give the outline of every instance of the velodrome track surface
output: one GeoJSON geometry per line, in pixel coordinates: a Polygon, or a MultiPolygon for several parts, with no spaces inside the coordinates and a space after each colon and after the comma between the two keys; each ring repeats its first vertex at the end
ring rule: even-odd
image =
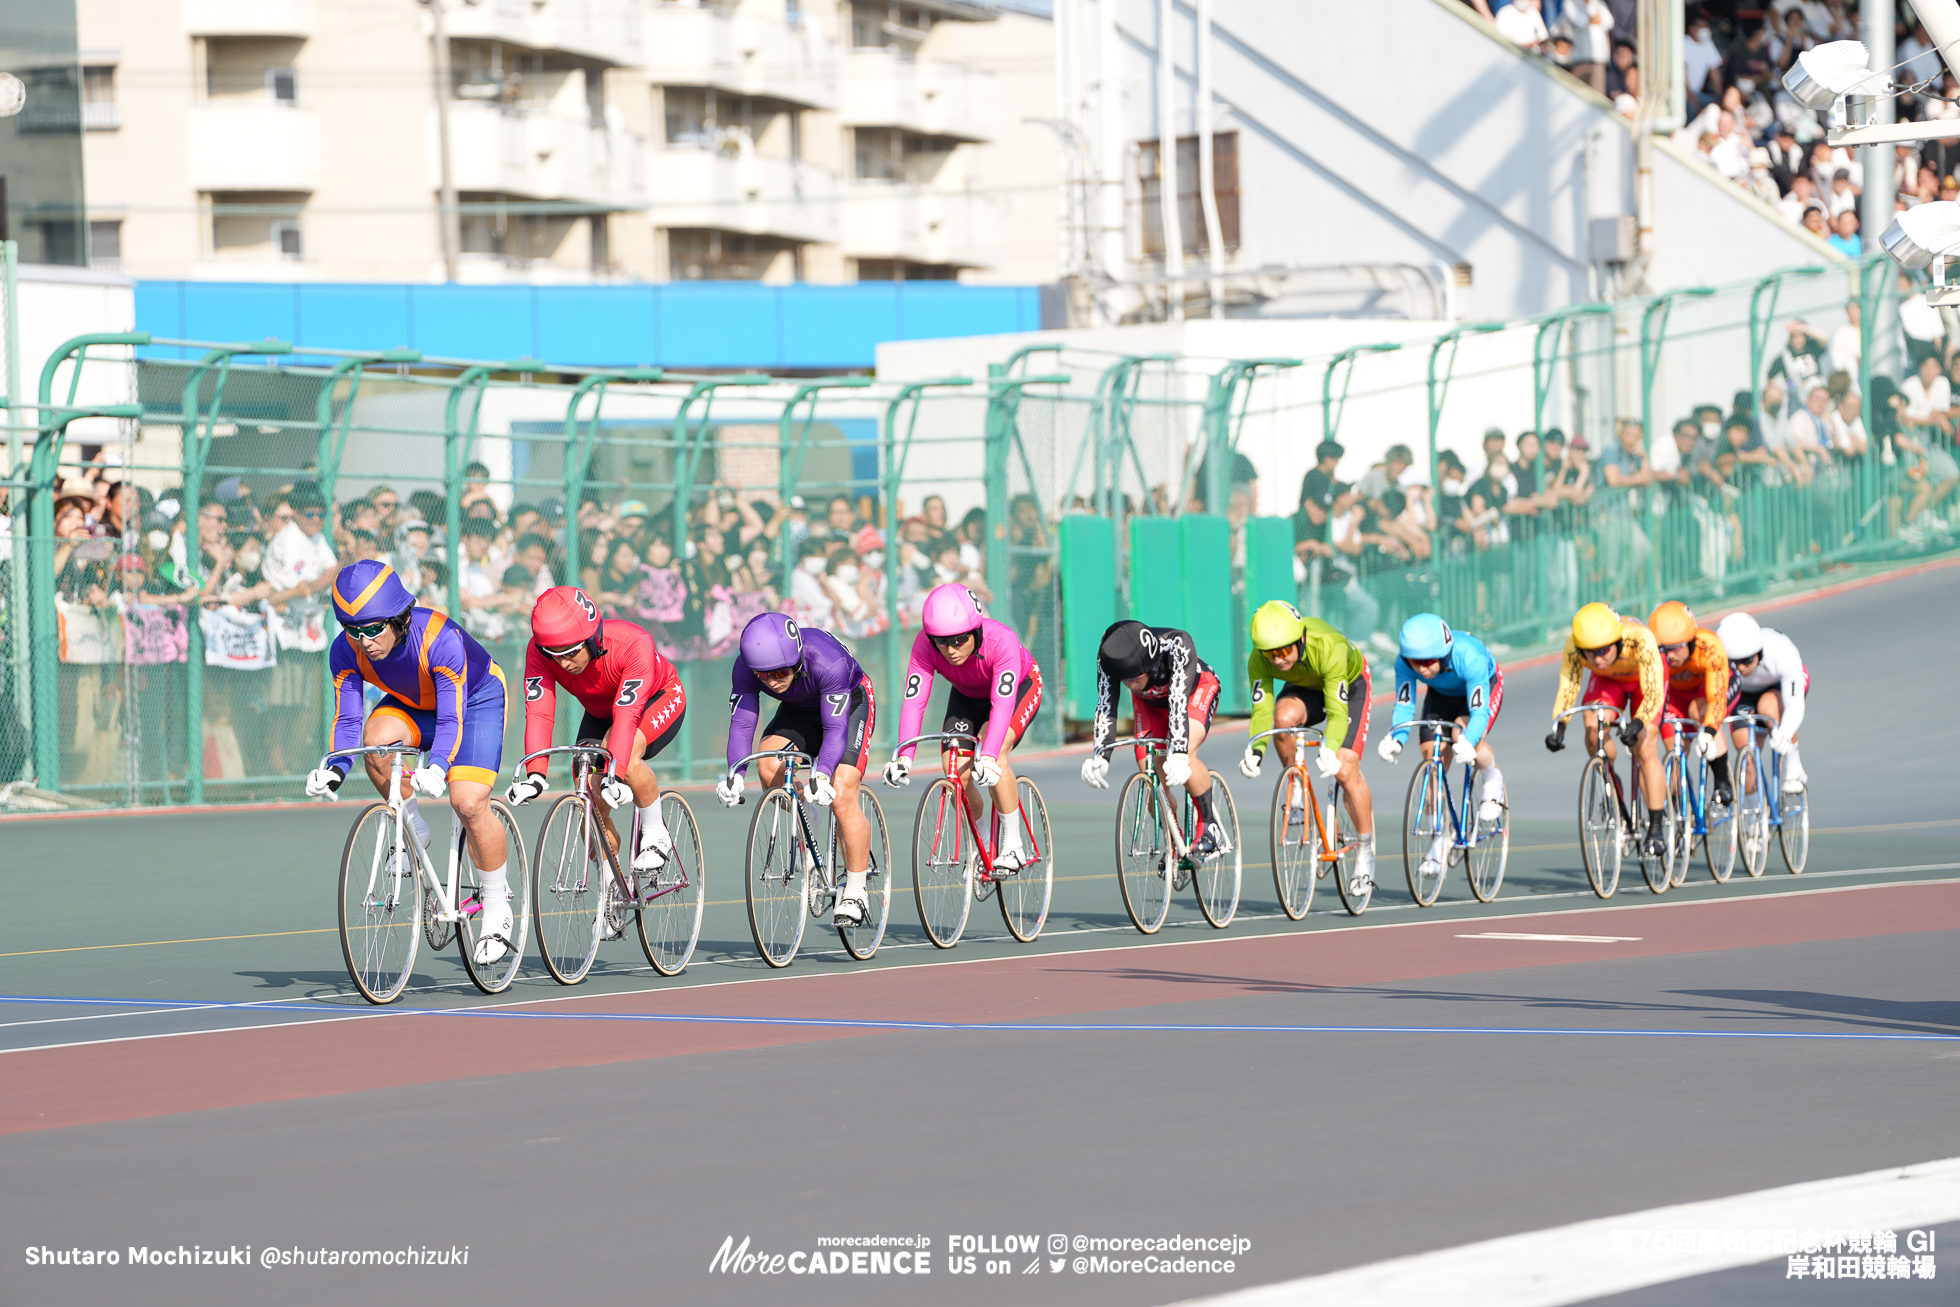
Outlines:
{"type": "MultiPolygon", "coordinates": [[[[0,941],[0,1208],[16,1248],[0,1251],[0,1302],[341,1302],[360,1292],[467,1303],[630,1293],[662,1301],[1169,1303],[1565,1224],[1960,1154],[1959,811],[1925,688],[1960,637],[1960,570],[1940,567],[1785,608],[1768,617],[1806,651],[1814,693],[1802,740],[1814,798],[1811,872],[1714,886],[1703,870],[1658,900],[1630,872],[1609,904],[1587,891],[1572,828],[1579,750],[1542,750],[1556,667],[1514,668],[1495,735],[1515,811],[1510,867],[1499,903],[1476,905],[1455,877],[1435,910],[1408,904],[1394,832],[1409,771],[1367,757],[1384,835],[1376,905],[1357,923],[1324,883],[1302,924],[1278,916],[1262,843],[1269,786],[1230,771],[1244,736],[1225,730],[1204,751],[1239,796],[1248,860],[1240,921],[1214,933],[1185,898],[1156,940],[1130,930],[1109,867],[1114,797],[1080,787],[1078,754],[1025,763],[1048,797],[1059,869],[1049,927],[1035,946],[1014,945],[987,904],[950,954],[923,945],[908,895],[894,894],[892,935],[872,965],[812,949],[784,974],[755,961],[735,877],[747,817],[690,794],[711,854],[710,906],[696,963],[677,981],[652,976],[632,941],[606,945],[592,981],[565,991],[536,966],[496,1000],[470,990],[452,953],[420,962],[416,990],[382,1013],[350,996],[333,926],[333,870],[355,805],[0,823],[9,911],[0,941]],[[471,1248],[467,1267],[417,1269],[28,1267],[22,1249],[177,1247],[471,1248]],[[836,1235],[928,1236],[931,1279],[889,1274],[746,1276],[708,1269],[725,1239],[784,1254],[836,1235]],[[1179,1235],[1247,1238],[1231,1273],[1083,1273],[1045,1257],[1048,1238],[1179,1235]],[[1037,1236],[1044,1254],[977,1254],[977,1275],[955,1274],[953,1236],[1037,1236]]],[[[1786,1285],[1781,1261],[1648,1288],[1601,1281],[1626,1303],[1952,1301],[1950,1282],[1786,1285]]],[[[883,798],[896,844],[908,838],[918,786],[883,798]]]]}

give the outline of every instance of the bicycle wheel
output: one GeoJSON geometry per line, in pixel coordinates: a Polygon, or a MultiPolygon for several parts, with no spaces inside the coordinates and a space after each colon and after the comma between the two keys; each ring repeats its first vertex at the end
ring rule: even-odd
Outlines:
{"type": "Polygon", "coordinates": [[[1738,754],[1735,790],[1737,835],[1743,865],[1751,878],[1761,877],[1767,869],[1769,836],[1768,811],[1759,751],[1751,746],[1738,754]]]}
{"type": "Polygon", "coordinates": [[[1589,882],[1598,898],[1609,899],[1616,893],[1621,864],[1621,833],[1618,807],[1607,763],[1601,757],[1589,758],[1582,775],[1579,804],[1579,827],[1581,850],[1589,882]]]}
{"type": "Polygon", "coordinates": [[[1422,860],[1430,856],[1439,838],[1448,838],[1450,829],[1446,808],[1446,777],[1441,763],[1430,759],[1419,764],[1413,772],[1405,805],[1402,844],[1405,872],[1412,897],[1419,906],[1428,907],[1436,902],[1446,876],[1447,859],[1438,863],[1434,874],[1424,875],[1421,869],[1422,860]]]}
{"type": "Polygon", "coordinates": [[[1682,760],[1670,754],[1663,762],[1664,795],[1663,804],[1663,834],[1669,887],[1684,885],[1686,879],[1688,862],[1692,847],[1692,825],[1685,770],[1682,760]]]}
{"type": "Polygon", "coordinates": [[[1326,808],[1333,826],[1334,860],[1329,866],[1337,879],[1337,887],[1344,907],[1353,916],[1363,915],[1372,900],[1373,881],[1358,889],[1352,884],[1362,840],[1347,806],[1345,788],[1337,781],[1330,784],[1326,808]]]}
{"type": "Polygon", "coordinates": [[[533,886],[531,905],[542,960],[555,980],[568,986],[582,982],[597,955],[609,870],[600,851],[604,843],[590,827],[589,798],[578,794],[562,796],[552,804],[539,831],[532,861],[533,886]]]}
{"type": "Polygon", "coordinates": [[[485,994],[499,994],[509,987],[518,974],[528,936],[531,884],[522,838],[512,813],[502,800],[491,799],[491,812],[503,831],[506,848],[506,872],[512,912],[512,930],[508,948],[495,963],[478,964],[474,959],[483,919],[482,871],[475,863],[466,840],[458,857],[458,907],[467,913],[457,943],[466,969],[474,985],[485,994]],[[474,912],[467,905],[476,904],[474,912]]]}
{"type": "MultiPolygon", "coordinates": [[[[860,811],[870,826],[870,841],[865,883],[866,917],[860,925],[836,927],[844,949],[856,960],[869,960],[876,952],[884,936],[889,919],[891,886],[889,837],[882,808],[869,786],[861,783],[858,790],[860,811]]],[[[827,844],[832,867],[844,866],[834,815],[827,844]]]]}
{"type": "Polygon", "coordinates": [[[1125,909],[1137,930],[1147,935],[1157,933],[1167,916],[1171,889],[1170,863],[1172,859],[1170,835],[1164,828],[1157,780],[1153,774],[1141,771],[1131,776],[1122,793],[1116,830],[1116,858],[1120,889],[1125,909]]]}
{"type": "Polygon", "coordinates": [[[1475,814],[1475,825],[1466,861],[1466,877],[1473,894],[1480,902],[1487,903],[1495,900],[1501,888],[1508,858],[1508,809],[1501,800],[1494,820],[1487,821],[1480,815],[1484,798],[1483,773],[1479,770],[1465,809],[1466,818],[1475,814]]]}
{"type": "Polygon", "coordinates": [[[1809,825],[1806,787],[1794,794],[1787,793],[1780,795],[1781,822],[1778,829],[1779,841],[1784,861],[1791,874],[1800,875],[1804,873],[1808,851],[1809,825]]]}
{"type": "Polygon", "coordinates": [[[411,856],[408,875],[400,874],[395,866],[396,836],[394,815],[386,803],[372,803],[357,816],[344,848],[340,874],[339,934],[349,975],[364,998],[375,1004],[388,1004],[400,995],[410,978],[422,934],[422,884],[411,856]]]}
{"type": "Polygon", "coordinates": [[[913,866],[913,889],[920,920],[929,940],[939,948],[953,948],[963,934],[973,899],[972,885],[975,855],[971,849],[962,808],[952,781],[942,776],[927,788],[916,815],[913,866]]]}
{"type": "Polygon", "coordinates": [[[1705,802],[1703,817],[1705,832],[1702,841],[1704,858],[1712,878],[1718,883],[1727,884],[1733,872],[1738,848],[1737,832],[1738,826],[1732,795],[1730,804],[1718,803],[1711,772],[1706,758],[1697,763],[1697,787],[1705,802]]]}
{"type": "Polygon", "coordinates": [[[1318,866],[1312,854],[1313,845],[1310,836],[1314,817],[1311,811],[1312,794],[1299,774],[1290,769],[1284,771],[1273,791],[1269,817],[1269,838],[1275,887],[1281,909],[1290,920],[1301,920],[1308,912],[1316,885],[1318,866]]]}
{"type": "Polygon", "coordinates": [[[1234,799],[1224,779],[1214,771],[1211,792],[1218,837],[1227,844],[1199,866],[1194,875],[1193,889],[1202,915],[1214,928],[1225,929],[1235,917],[1242,886],[1242,851],[1234,799]]]}
{"type": "Polygon", "coordinates": [[[638,926],[644,954],[657,974],[669,977],[682,973],[698,942],[705,905],[705,862],[698,825],[683,796],[664,790],[659,799],[662,820],[674,844],[673,854],[658,871],[636,873],[635,880],[640,899],[638,926]]]}
{"type": "Polygon", "coordinates": [[[1018,942],[1028,943],[1038,938],[1051,905],[1054,863],[1050,829],[1044,799],[1035,783],[1024,776],[1017,780],[1018,814],[1021,822],[1023,847],[1031,856],[1016,875],[996,882],[998,904],[1006,927],[1018,942]]]}
{"type": "Polygon", "coordinates": [[[808,854],[802,847],[800,823],[788,788],[780,786],[765,792],[752,821],[745,863],[745,894],[752,935],[759,954],[771,968],[787,967],[796,955],[805,925],[805,882],[808,854]]]}

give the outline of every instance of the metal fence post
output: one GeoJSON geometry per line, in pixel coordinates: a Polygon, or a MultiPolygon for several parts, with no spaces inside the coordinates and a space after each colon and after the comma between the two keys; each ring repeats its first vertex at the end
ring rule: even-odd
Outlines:
{"type": "MultiPolygon", "coordinates": [[[[1716,293],[1709,286],[1670,291],[1654,298],[1643,312],[1640,345],[1641,381],[1641,408],[1644,445],[1650,456],[1653,443],[1653,395],[1667,327],[1673,304],[1677,298],[1702,298],[1716,293]]],[[[1649,545],[1651,592],[1657,603],[1662,592],[1659,535],[1656,527],[1655,494],[1651,486],[1641,487],[1649,545]]]]}
{"type": "MultiPolygon", "coordinates": [[[[898,611],[898,588],[894,581],[899,559],[896,532],[901,524],[898,515],[898,494],[909,455],[925,389],[972,386],[971,377],[949,377],[905,384],[887,407],[883,435],[884,501],[886,505],[886,602],[888,629],[886,643],[886,686],[900,684],[906,659],[898,611]],[[898,434],[899,410],[910,400],[911,408],[901,444],[898,434]]],[[[1040,346],[1018,352],[1016,359],[1040,346]]]]}
{"type": "Polygon", "coordinates": [[[1823,266],[1815,265],[1780,271],[1760,280],[1752,289],[1749,307],[1750,386],[1755,413],[1760,421],[1764,375],[1763,360],[1781,286],[1785,279],[1820,275],[1828,270],[1823,266]],[[1767,293],[1767,305],[1762,301],[1767,293]]]}

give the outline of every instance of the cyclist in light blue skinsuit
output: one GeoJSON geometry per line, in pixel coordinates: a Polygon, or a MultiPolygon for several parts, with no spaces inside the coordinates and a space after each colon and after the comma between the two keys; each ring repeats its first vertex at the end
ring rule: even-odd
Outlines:
{"type": "MultiPolygon", "coordinates": [[[[1392,764],[1402,749],[1402,739],[1392,729],[1416,718],[1415,688],[1419,682],[1425,689],[1423,717],[1456,721],[1464,729],[1450,748],[1445,763],[1463,763],[1475,757],[1482,797],[1477,814],[1480,821],[1493,822],[1501,818],[1506,792],[1488,737],[1501,709],[1503,689],[1502,671],[1480,639],[1454,631],[1434,614],[1418,614],[1404,623],[1399,640],[1399,655],[1395,664],[1396,692],[1390,730],[1379,745],[1379,756],[1392,764]]],[[[1438,874],[1447,855],[1449,835],[1441,834],[1419,868],[1424,875],[1438,874]]],[[[1429,756],[1436,730],[1421,727],[1423,754],[1429,756]]]]}

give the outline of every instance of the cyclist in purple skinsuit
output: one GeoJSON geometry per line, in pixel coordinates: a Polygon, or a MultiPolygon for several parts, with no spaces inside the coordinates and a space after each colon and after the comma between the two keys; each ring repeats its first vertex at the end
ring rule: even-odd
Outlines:
{"type": "MultiPolygon", "coordinates": [[[[869,761],[869,741],[875,725],[875,700],[870,679],[845,646],[827,631],[802,629],[788,616],[772,612],[758,615],[743,630],[731,680],[731,720],[727,743],[728,774],[717,784],[717,795],[726,807],[739,804],[745,781],[740,760],[753,751],[795,749],[814,759],[800,786],[804,799],[820,806],[833,807],[845,856],[847,879],[834,913],[837,925],[861,925],[867,910],[866,882],[871,826],[859,807],[858,790],[869,761]],[[761,744],[751,747],[764,692],[782,704],[764,729],[761,744]]],[[[759,777],[766,789],[782,785],[784,762],[771,757],[758,762],[759,777]]]]}

